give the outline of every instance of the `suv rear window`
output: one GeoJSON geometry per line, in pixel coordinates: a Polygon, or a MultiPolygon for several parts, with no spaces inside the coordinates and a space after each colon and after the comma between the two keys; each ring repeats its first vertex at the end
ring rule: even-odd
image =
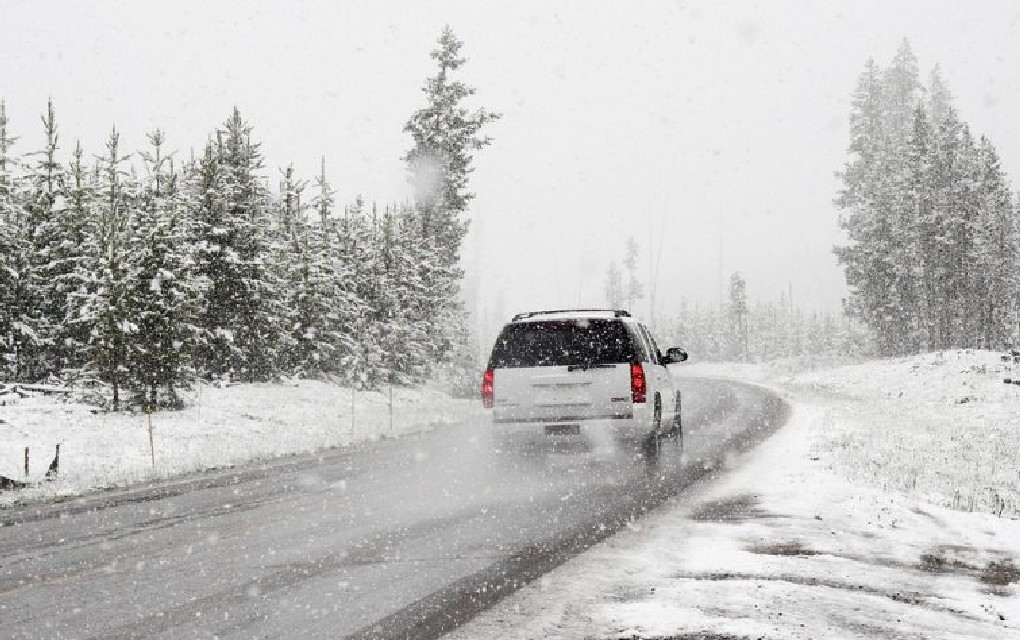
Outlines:
{"type": "Polygon", "coordinates": [[[633,359],[634,350],[628,333],[623,323],[617,320],[594,319],[590,320],[544,321],[507,324],[496,341],[489,363],[489,368],[518,368],[525,367],[627,363],[633,359]]]}

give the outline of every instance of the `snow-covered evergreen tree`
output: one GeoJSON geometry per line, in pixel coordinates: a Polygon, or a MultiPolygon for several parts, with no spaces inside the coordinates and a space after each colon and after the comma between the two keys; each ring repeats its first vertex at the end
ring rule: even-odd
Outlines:
{"type": "Polygon", "coordinates": [[[354,244],[349,235],[349,223],[334,216],[335,194],[327,179],[324,159],[316,181],[317,193],[310,203],[318,218],[318,227],[313,230],[311,247],[321,268],[319,285],[322,289],[324,299],[328,301],[328,306],[321,318],[321,341],[323,348],[317,363],[323,373],[347,381],[353,380],[352,367],[359,351],[355,336],[355,325],[365,312],[365,303],[357,296],[357,283],[354,272],[357,267],[352,261],[355,251],[354,244]]]}
{"type": "Polygon", "coordinates": [[[318,376],[339,374],[342,358],[350,352],[349,319],[344,316],[350,306],[343,264],[337,259],[335,240],[335,221],[331,218],[332,194],[325,179],[325,172],[318,178],[319,194],[308,206],[301,201],[306,184],[296,179],[292,167],[284,169],[278,217],[282,234],[279,260],[282,268],[281,276],[286,283],[286,298],[287,328],[283,335],[283,350],[287,370],[301,375],[318,376]],[[319,220],[311,222],[308,217],[309,207],[317,212],[319,220]]]}
{"type": "Polygon", "coordinates": [[[161,406],[180,407],[178,389],[189,385],[196,375],[192,356],[200,334],[195,317],[201,294],[200,281],[193,276],[193,230],[171,157],[164,152],[164,134],[157,130],[147,135],[152,151],[143,155],[148,175],[137,206],[137,213],[130,230],[132,278],[128,285],[127,314],[132,330],[126,335],[130,387],[134,389],[136,402],[150,411],[161,406]]]}
{"type": "Polygon", "coordinates": [[[965,124],[961,122],[955,109],[949,109],[936,133],[932,161],[933,204],[927,226],[927,240],[922,249],[926,254],[926,281],[930,313],[928,349],[939,349],[967,346],[967,318],[971,304],[967,289],[971,276],[971,264],[968,258],[972,253],[973,239],[973,223],[978,213],[974,180],[975,154],[974,144],[965,124]]]}
{"type": "Polygon", "coordinates": [[[22,289],[21,271],[23,262],[27,256],[26,236],[23,228],[26,222],[19,198],[18,178],[15,172],[17,161],[12,156],[12,147],[15,140],[10,134],[5,102],[0,100],[0,378],[20,378],[20,345],[31,338],[24,329],[21,303],[22,289]]]}
{"type": "Polygon", "coordinates": [[[23,202],[26,223],[27,251],[20,274],[24,294],[20,302],[25,325],[34,339],[25,342],[20,356],[29,378],[37,378],[59,371],[65,363],[67,356],[62,339],[67,306],[66,291],[62,290],[61,281],[69,269],[68,254],[74,250],[62,227],[66,205],[64,170],[57,157],[59,139],[54,107],[51,99],[42,118],[46,141],[43,149],[32,154],[36,160],[30,164],[23,202]]]}
{"type": "Polygon", "coordinates": [[[952,106],[952,95],[943,79],[940,65],[935,64],[929,76],[927,103],[929,111],[928,115],[933,129],[938,129],[941,125],[949,110],[952,106]]]}
{"type": "Polygon", "coordinates": [[[258,144],[251,141],[251,127],[235,108],[214,142],[210,142],[198,168],[196,222],[198,238],[196,271],[208,284],[199,316],[204,335],[198,351],[199,364],[207,374],[216,377],[228,376],[244,381],[266,380],[279,373],[279,347],[283,329],[279,322],[285,317],[280,283],[271,266],[268,194],[261,175],[262,161],[258,144]]]}
{"type": "Polygon", "coordinates": [[[100,169],[103,180],[98,186],[95,203],[97,216],[86,250],[87,258],[80,266],[91,274],[88,290],[75,293],[70,324],[89,330],[89,342],[85,350],[88,365],[110,384],[112,391],[112,408],[117,411],[121,406],[121,392],[130,385],[128,352],[130,344],[129,335],[138,329],[129,317],[131,284],[134,276],[130,252],[130,226],[135,215],[137,192],[125,165],[128,158],[120,151],[120,134],[114,129],[107,140],[107,154],[102,160],[100,169]]]}
{"type": "Polygon", "coordinates": [[[454,327],[471,325],[464,316],[451,322],[443,320],[466,313],[459,302],[460,288],[463,273],[459,265],[461,244],[468,228],[466,213],[474,194],[468,188],[474,152],[489,145],[492,138],[481,134],[482,128],[501,116],[483,108],[470,110],[464,103],[476,90],[456,78],[456,73],[467,60],[460,53],[463,44],[447,25],[430,57],[437,62],[437,73],[425,81],[426,104],[412,114],[404,129],[412,136],[413,146],[404,157],[415,192],[415,215],[402,217],[406,220],[413,218],[419,226],[418,240],[420,248],[429,248],[417,267],[418,279],[433,290],[428,295],[419,296],[408,316],[417,328],[427,331],[423,342],[432,362],[447,362],[464,358],[451,356],[454,349],[469,349],[474,340],[463,341],[454,327]]]}
{"type": "Polygon", "coordinates": [[[623,308],[624,294],[623,278],[621,272],[615,261],[611,261],[608,267],[604,289],[608,307],[614,309],[619,309],[623,308]]]}
{"type": "Polygon", "coordinates": [[[851,133],[850,158],[841,175],[844,184],[836,203],[844,212],[841,221],[850,243],[835,250],[843,265],[850,290],[847,311],[876,330],[882,353],[891,354],[910,350],[915,339],[916,275],[911,271],[914,258],[911,253],[916,244],[910,237],[908,222],[914,214],[909,197],[910,189],[904,169],[909,149],[919,91],[917,64],[908,44],[904,40],[890,68],[883,73],[872,59],[868,61],[855,89],[851,105],[850,126],[851,133]]]}
{"type": "Polygon", "coordinates": [[[914,117],[914,111],[921,94],[922,89],[917,58],[913,52],[908,40],[904,39],[900,44],[889,66],[882,75],[882,100],[884,127],[889,138],[890,152],[893,156],[900,154],[910,134],[914,117]]]}
{"type": "MultiPolygon", "coordinates": [[[[456,307],[449,310],[443,321],[449,324],[448,336],[449,346],[445,351],[447,355],[437,368],[438,375],[446,390],[456,397],[467,398],[476,398],[478,381],[481,375],[480,359],[474,338],[467,325],[469,316],[462,308],[456,307]]],[[[411,378],[412,381],[421,381],[419,379],[411,378]]]]}
{"type": "Polygon", "coordinates": [[[625,273],[624,292],[623,299],[626,309],[633,310],[636,302],[644,297],[643,287],[637,276],[637,261],[639,249],[637,243],[633,237],[628,237],[625,246],[625,254],[623,262],[625,273]]]}
{"type": "Polygon", "coordinates": [[[917,62],[905,41],[888,69],[883,73],[870,60],[859,80],[852,104],[850,158],[841,176],[843,183],[837,202],[849,243],[835,250],[851,288],[846,310],[874,331],[879,354],[888,355],[954,347],[1000,345],[1015,333],[1017,256],[1016,217],[1007,184],[989,142],[976,143],[956,109],[938,68],[932,71],[927,99],[922,99],[917,74],[917,62]]]}
{"type": "Polygon", "coordinates": [[[265,380],[279,374],[279,344],[282,331],[280,319],[285,317],[279,281],[270,267],[268,192],[260,172],[263,168],[259,145],[251,141],[251,125],[242,119],[237,108],[225,123],[222,156],[227,217],[239,233],[235,238],[241,277],[235,284],[238,288],[229,293],[236,313],[234,331],[237,357],[232,366],[233,373],[248,381],[265,380]]]}
{"type": "Polygon", "coordinates": [[[87,365],[87,347],[91,339],[92,325],[77,322],[79,306],[93,288],[97,263],[96,256],[89,251],[97,246],[94,241],[98,233],[97,208],[96,197],[98,185],[94,175],[84,163],[85,152],[78,140],[67,173],[67,204],[61,218],[66,250],[61,251],[65,264],[55,282],[66,301],[62,341],[66,370],[81,372],[87,365]]]}
{"type": "Polygon", "coordinates": [[[367,212],[363,199],[359,196],[346,210],[338,229],[339,248],[343,263],[348,266],[347,276],[353,285],[352,298],[357,301],[358,313],[349,319],[354,348],[344,359],[345,377],[350,384],[360,388],[376,388],[390,378],[390,370],[386,363],[381,326],[379,319],[381,279],[383,273],[379,253],[376,249],[378,240],[378,221],[367,212]]]}
{"type": "Polygon", "coordinates": [[[304,373],[308,364],[316,361],[318,357],[316,329],[318,315],[315,311],[322,299],[311,285],[313,268],[308,225],[301,196],[306,184],[295,178],[293,164],[281,170],[280,195],[274,203],[275,240],[273,264],[278,275],[285,284],[284,293],[287,299],[284,309],[286,315],[282,323],[284,329],[280,338],[280,350],[284,370],[304,373]]]}
{"type": "Polygon", "coordinates": [[[880,311],[885,328],[883,333],[890,354],[919,349],[916,312],[920,295],[917,289],[916,264],[916,244],[913,226],[916,213],[911,205],[911,186],[904,168],[908,162],[917,106],[922,92],[917,61],[908,42],[904,40],[883,76],[882,100],[882,151],[877,189],[878,197],[876,214],[883,219],[882,234],[876,237],[886,289],[877,296],[883,303],[880,311]]]}
{"type": "Polygon", "coordinates": [[[413,358],[415,345],[412,332],[412,320],[410,316],[410,292],[413,286],[413,274],[406,270],[400,239],[399,214],[388,205],[377,219],[378,228],[375,249],[378,253],[379,279],[374,302],[376,322],[379,326],[380,346],[384,355],[387,381],[392,384],[412,366],[410,362],[413,358]]]}
{"type": "Polygon", "coordinates": [[[973,344],[982,348],[997,349],[1016,344],[1020,298],[1020,225],[1011,192],[994,145],[983,136],[978,143],[977,192],[979,213],[974,223],[974,266],[969,290],[975,303],[978,329],[973,344]]]}
{"type": "Polygon", "coordinates": [[[729,355],[732,359],[745,362],[749,360],[749,312],[746,288],[746,282],[739,273],[735,272],[731,275],[730,284],[730,291],[728,307],[728,317],[727,338],[729,355]]]}
{"type": "Polygon", "coordinates": [[[426,105],[413,113],[404,130],[411,134],[414,146],[405,156],[415,193],[415,202],[421,212],[422,236],[436,240],[444,266],[453,266],[459,259],[460,246],[467,229],[467,222],[462,217],[474,195],[468,189],[469,176],[472,171],[473,152],[490,145],[491,137],[480,135],[481,128],[501,116],[483,108],[471,111],[462,103],[477,91],[454,77],[454,73],[467,61],[460,53],[463,43],[458,40],[450,27],[446,25],[431,56],[438,66],[436,75],[427,79],[423,91],[426,96],[426,105]]]}
{"type": "Polygon", "coordinates": [[[927,348],[930,343],[936,309],[932,309],[930,304],[934,297],[934,286],[938,273],[937,255],[938,219],[935,208],[933,152],[935,143],[933,130],[927,112],[919,103],[915,109],[912,135],[908,141],[906,172],[907,188],[898,223],[900,227],[897,235],[907,244],[898,253],[905,262],[898,270],[912,273],[914,280],[906,300],[910,306],[900,311],[905,317],[901,326],[909,321],[910,330],[903,338],[899,352],[912,352],[927,348]]]}
{"type": "Polygon", "coordinates": [[[475,341],[470,330],[467,313],[457,300],[460,272],[458,268],[445,265],[435,239],[421,236],[418,211],[408,205],[396,209],[396,252],[392,276],[400,281],[398,302],[400,309],[393,319],[404,324],[402,340],[408,345],[397,368],[402,380],[421,382],[428,376],[430,366],[435,364],[445,369],[445,375],[452,385],[462,390],[471,378],[470,384],[477,384],[476,367],[478,356],[475,341]],[[439,316],[432,315],[429,309],[441,309],[439,316]]]}
{"type": "Polygon", "coordinates": [[[237,264],[240,258],[234,244],[238,231],[234,229],[228,217],[223,185],[225,176],[221,166],[219,145],[210,141],[206,145],[203,155],[194,165],[190,173],[189,188],[196,233],[195,273],[207,289],[199,305],[198,322],[201,332],[196,349],[196,361],[202,374],[211,377],[221,377],[229,374],[235,346],[232,325],[234,306],[232,288],[241,278],[237,264]]]}
{"type": "Polygon", "coordinates": [[[882,216],[879,208],[882,160],[884,156],[883,145],[881,70],[869,59],[859,79],[851,101],[849,159],[840,175],[843,185],[835,202],[841,210],[840,223],[847,235],[849,243],[835,249],[837,257],[843,267],[850,294],[846,304],[848,312],[860,318],[867,324],[879,328],[883,325],[885,301],[884,293],[889,287],[889,271],[877,239],[890,235],[888,216],[882,216]]]}

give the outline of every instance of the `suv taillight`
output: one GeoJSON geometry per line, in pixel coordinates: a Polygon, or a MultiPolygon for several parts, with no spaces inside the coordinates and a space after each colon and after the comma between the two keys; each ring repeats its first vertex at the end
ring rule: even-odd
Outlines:
{"type": "Polygon", "coordinates": [[[491,369],[484,371],[481,388],[481,392],[484,408],[492,408],[494,405],[494,371],[491,369]]]}
{"type": "Polygon", "coordinates": [[[646,403],[647,387],[645,375],[641,363],[631,363],[631,379],[632,403],[646,403]]]}

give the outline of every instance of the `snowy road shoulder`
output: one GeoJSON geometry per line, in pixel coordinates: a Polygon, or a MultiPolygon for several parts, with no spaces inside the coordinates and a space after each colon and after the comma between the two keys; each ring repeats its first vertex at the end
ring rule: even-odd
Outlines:
{"type": "Polygon", "coordinates": [[[43,478],[57,445],[61,443],[59,473],[56,480],[23,490],[0,493],[0,508],[15,504],[83,494],[98,490],[170,478],[193,472],[330,449],[387,437],[396,437],[468,420],[482,412],[476,401],[455,399],[432,388],[395,388],[381,392],[356,391],[325,382],[298,379],[287,383],[242,384],[223,387],[202,384],[189,394],[187,409],[179,411],[161,411],[149,417],[139,413],[107,413],[80,402],[63,402],[61,397],[7,397],[0,406],[0,475],[35,484],[43,478]],[[23,472],[25,448],[31,451],[29,474],[23,472]]]}
{"type": "MultiPolygon", "coordinates": [[[[790,387],[794,412],[787,426],[708,486],[675,499],[672,504],[539,580],[448,637],[453,638],[858,638],[863,637],[1000,638],[1020,635],[1020,602],[1016,584],[1020,577],[1020,522],[986,513],[957,511],[903,493],[882,490],[883,481],[845,474],[847,449],[833,448],[832,420],[843,420],[837,438],[856,437],[874,427],[871,415],[856,421],[846,415],[846,405],[800,384],[790,387]]],[[[846,402],[871,403],[866,394],[846,402]]]]}

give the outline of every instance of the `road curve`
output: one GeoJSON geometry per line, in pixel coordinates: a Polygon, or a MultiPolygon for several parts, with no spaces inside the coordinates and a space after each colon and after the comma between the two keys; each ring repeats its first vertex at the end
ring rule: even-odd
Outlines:
{"type": "Polygon", "coordinates": [[[684,398],[685,452],[667,442],[654,465],[631,451],[552,451],[529,455],[493,452],[484,424],[470,423],[417,436],[191,477],[65,503],[0,512],[0,634],[11,639],[244,638],[436,638],[522,585],[605,538],[716,468],[723,455],[758,444],[786,419],[787,405],[764,389],[728,381],[678,379],[684,398]]]}

